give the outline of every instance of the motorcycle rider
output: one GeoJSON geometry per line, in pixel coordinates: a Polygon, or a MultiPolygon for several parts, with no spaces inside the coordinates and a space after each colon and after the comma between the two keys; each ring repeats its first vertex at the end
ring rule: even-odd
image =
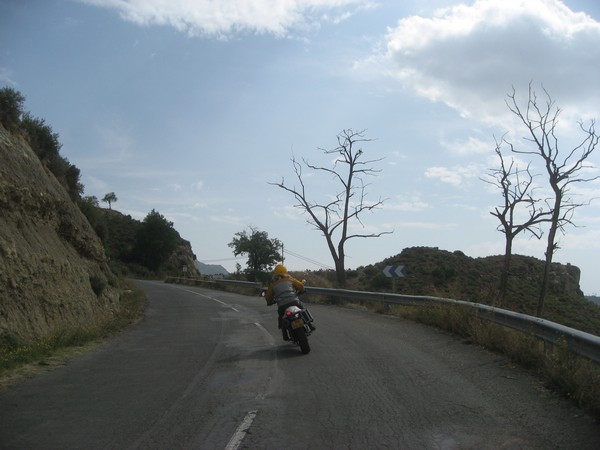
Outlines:
{"type": "MultiPolygon", "coordinates": [[[[277,302],[278,308],[278,327],[282,329],[283,339],[287,341],[290,339],[286,332],[282,327],[282,318],[285,311],[288,307],[294,305],[304,309],[303,303],[299,300],[298,295],[304,292],[304,282],[298,280],[290,275],[284,265],[280,264],[273,270],[272,281],[265,294],[267,305],[271,305],[277,302]]],[[[308,325],[314,330],[312,323],[308,325]]]]}

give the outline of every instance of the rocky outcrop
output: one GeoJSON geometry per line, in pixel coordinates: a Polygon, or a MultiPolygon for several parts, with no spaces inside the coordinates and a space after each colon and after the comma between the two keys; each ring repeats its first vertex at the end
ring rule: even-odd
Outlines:
{"type": "Polygon", "coordinates": [[[193,252],[190,242],[179,237],[178,245],[175,250],[165,265],[164,270],[165,273],[173,275],[190,276],[199,276],[200,274],[195,264],[196,257],[193,252]]]}
{"type": "Polygon", "coordinates": [[[0,124],[0,334],[8,334],[26,340],[43,338],[64,330],[93,327],[111,319],[119,307],[119,293],[111,285],[112,275],[106,263],[106,257],[101,242],[83,215],[54,176],[46,169],[24,139],[9,133],[0,124]]]}

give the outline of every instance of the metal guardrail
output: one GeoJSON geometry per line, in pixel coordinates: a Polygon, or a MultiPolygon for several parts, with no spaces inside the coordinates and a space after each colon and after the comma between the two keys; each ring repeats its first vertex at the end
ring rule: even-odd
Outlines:
{"type": "Polygon", "coordinates": [[[219,286],[228,286],[226,285],[235,286],[256,289],[257,292],[260,292],[262,288],[262,284],[259,282],[251,282],[234,280],[218,279],[212,279],[208,280],[188,277],[173,277],[171,276],[166,278],[165,282],[170,283],[176,282],[176,283],[196,285],[219,286]]]}
{"type": "Polygon", "coordinates": [[[404,305],[421,305],[441,304],[461,306],[475,309],[479,318],[531,335],[555,345],[566,345],[569,350],[600,365],[600,337],[550,321],[520,313],[476,303],[445,298],[426,296],[415,296],[399,294],[367,292],[313,287],[305,287],[308,293],[354,299],[364,301],[373,301],[404,305]]]}
{"type": "MultiPolygon", "coordinates": [[[[600,365],[600,337],[547,320],[503,309],[481,304],[458,300],[428,296],[420,296],[386,293],[380,293],[315,287],[307,286],[305,292],[320,295],[365,301],[380,302],[403,305],[411,305],[424,306],[436,304],[442,304],[473,308],[479,318],[534,336],[554,345],[565,345],[570,351],[600,365]]],[[[234,285],[255,288],[260,291],[262,284],[249,282],[230,280],[220,280],[208,281],[198,280],[199,284],[212,283],[226,285],[234,285]]],[[[173,280],[192,280],[176,278],[173,280]]]]}

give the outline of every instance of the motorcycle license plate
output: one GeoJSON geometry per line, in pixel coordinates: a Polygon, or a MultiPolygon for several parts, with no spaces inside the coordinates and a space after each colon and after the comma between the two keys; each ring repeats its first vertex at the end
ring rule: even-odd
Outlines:
{"type": "Polygon", "coordinates": [[[304,326],[304,320],[302,319],[295,319],[291,324],[292,329],[295,329],[293,330],[300,328],[304,326]]]}

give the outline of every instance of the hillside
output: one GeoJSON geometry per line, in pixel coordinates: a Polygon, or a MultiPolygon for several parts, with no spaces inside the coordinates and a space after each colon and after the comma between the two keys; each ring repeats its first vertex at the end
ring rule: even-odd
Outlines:
{"type": "MultiPolygon", "coordinates": [[[[405,249],[399,254],[374,265],[363,267],[349,273],[349,282],[357,288],[378,291],[391,291],[392,281],[383,275],[383,268],[388,265],[405,265],[408,276],[395,279],[395,292],[400,293],[443,297],[491,305],[535,316],[544,262],[536,258],[518,255],[513,256],[508,295],[505,304],[500,304],[496,297],[503,260],[502,256],[493,256],[482,258],[471,258],[459,251],[451,252],[434,248],[414,247],[405,249]]],[[[579,287],[580,270],[574,265],[553,263],[551,277],[544,318],[595,334],[600,336],[600,307],[585,299],[579,287]]]]}
{"type": "Polygon", "coordinates": [[[107,255],[111,261],[110,265],[114,272],[127,276],[140,276],[152,278],[158,278],[166,275],[181,276],[185,265],[187,276],[194,276],[198,275],[195,263],[196,258],[192,250],[190,242],[182,238],[177,231],[173,229],[176,239],[175,249],[171,255],[155,272],[137,264],[132,254],[135,246],[136,235],[143,225],[141,221],[135,219],[118,211],[98,207],[94,210],[97,214],[96,221],[99,233],[107,255]]]}
{"type": "MultiPolygon", "coordinates": [[[[164,223],[173,245],[155,271],[138,264],[132,251],[139,231],[144,225],[139,221],[115,211],[103,209],[86,199],[79,198],[76,191],[68,190],[70,184],[58,179],[51,170],[52,162],[42,162],[26,138],[27,132],[17,129],[11,133],[0,124],[0,262],[0,344],[14,342],[38,340],[71,330],[99,327],[109,322],[119,313],[121,292],[117,288],[117,276],[139,276],[157,278],[165,274],[180,275],[185,265],[189,275],[196,275],[195,258],[189,242],[184,240],[168,221],[164,223]]],[[[78,169],[71,165],[73,173],[79,174],[78,169]]],[[[164,220],[157,212],[152,217],[164,220]]]]}
{"type": "Polygon", "coordinates": [[[86,219],[57,180],[40,161],[23,137],[13,135],[0,125],[0,232],[0,338],[32,339],[45,337],[60,331],[77,327],[91,327],[111,319],[119,307],[119,292],[113,286],[114,276],[108,266],[102,243],[86,219]]]}

